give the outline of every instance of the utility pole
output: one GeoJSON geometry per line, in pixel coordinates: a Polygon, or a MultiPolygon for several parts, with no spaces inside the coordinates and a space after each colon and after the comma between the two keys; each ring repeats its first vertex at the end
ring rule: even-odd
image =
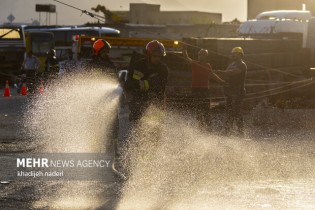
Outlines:
{"type": "Polygon", "coordinates": [[[56,11],[56,25],[58,25],[58,13],[56,11]]]}

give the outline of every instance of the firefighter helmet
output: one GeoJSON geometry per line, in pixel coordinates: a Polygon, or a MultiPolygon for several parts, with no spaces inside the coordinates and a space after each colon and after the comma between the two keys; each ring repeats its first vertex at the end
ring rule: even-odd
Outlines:
{"type": "Polygon", "coordinates": [[[198,53],[199,56],[202,56],[207,57],[208,55],[208,50],[206,49],[200,49],[200,51],[198,53]]]}
{"type": "Polygon", "coordinates": [[[149,55],[155,54],[154,55],[166,56],[166,51],[164,45],[160,42],[156,40],[152,40],[154,41],[150,41],[146,46],[146,53],[149,55]]]}
{"type": "Polygon", "coordinates": [[[51,49],[45,54],[47,54],[47,58],[56,58],[56,50],[55,49],[51,49]]]}
{"type": "Polygon", "coordinates": [[[98,39],[98,40],[94,42],[93,47],[93,53],[94,55],[98,55],[101,50],[104,49],[109,49],[107,50],[111,49],[111,45],[106,41],[103,39],[98,39]]]}
{"type": "Polygon", "coordinates": [[[47,53],[47,54],[52,55],[56,55],[56,50],[54,49],[50,49],[47,53]]]}

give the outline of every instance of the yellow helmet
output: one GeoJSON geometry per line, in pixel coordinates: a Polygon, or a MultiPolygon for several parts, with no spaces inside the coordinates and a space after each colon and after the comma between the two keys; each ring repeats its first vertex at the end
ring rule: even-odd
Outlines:
{"type": "Polygon", "coordinates": [[[242,48],[240,47],[235,47],[232,49],[232,53],[238,53],[244,55],[244,52],[242,48]]]}

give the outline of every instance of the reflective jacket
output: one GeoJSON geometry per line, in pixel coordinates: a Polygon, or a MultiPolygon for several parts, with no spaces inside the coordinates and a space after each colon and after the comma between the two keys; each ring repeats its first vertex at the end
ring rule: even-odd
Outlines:
{"type": "Polygon", "coordinates": [[[125,90],[129,92],[133,95],[134,100],[145,100],[156,99],[161,102],[164,98],[165,89],[167,81],[168,75],[168,70],[167,66],[163,63],[155,66],[148,63],[146,59],[140,59],[133,64],[128,71],[128,75],[127,80],[125,86],[125,90]]]}

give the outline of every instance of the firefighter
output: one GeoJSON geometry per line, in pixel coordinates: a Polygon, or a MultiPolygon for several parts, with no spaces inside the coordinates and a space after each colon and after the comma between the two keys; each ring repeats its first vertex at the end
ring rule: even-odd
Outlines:
{"type": "Polygon", "coordinates": [[[128,75],[127,80],[125,86],[125,90],[129,96],[130,94],[131,96],[129,108],[130,110],[129,120],[132,124],[138,121],[141,117],[146,108],[152,103],[162,106],[164,102],[164,94],[168,76],[168,68],[163,61],[163,57],[167,55],[163,44],[157,40],[153,40],[147,44],[145,49],[146,53],[146,57],[134,62],[131,66],[128,71],[128,75]]]}
{"type": "MultiPolygon", "coordinates": [[[[130,111],[129,118],[129,128],[125,136],[130,137],[131,131],[140,119],[147,108],[152,104],[162,107],[164,102],[164,94],[168,76],[168,67],[163,62],[163,57],[167,55],[163,44],[156,40],[152,40],[146,46],[145,51],[145,57],[138,60],[131,64],[128,70],[126,82],[124,84],[124,93],[128,102],[130,111]]],[[[130,172],[126,164],[129,160],[128,153],[125,153],[128,149],[132,140],[125,138],[116,143],[115,156],[116,161],[112,167],[114,172],[120,179],[125,180],[127,179],[130,172]],[[127,162],[124,165],[123,162],[127,162]]]]}
{"type": "Polygon", "coordinates": [[[47,54],[45,62],[45,70],[44,74],[46,79],[57,78],[59,73],[59,63],[56,57],[56,50],[54,49],[50,49],[47,53],[47,54]]]}
{"type": "MultiPolygon", "coordinates": [[[[111,46],[106,40],[102,39],[97,39],[93,44],[93,56],[91,61],[89,64],[88,68],[99,70],[108,78],[113,79],[116,81],[118,80],[118,76],[116,70],[116,68],[114,64],[111,60],[109,56],[109,51],[110,53],[111,46]]],[[[113,122],[109,125],[109,129],[110,131],[108,137],[112,142],[111,143],[115,145],[118,137],[119,123],[118,114],[116,114],[114,119],[113,122]]],[[[113,112],[118,113],[118,108],[113,112]]],[[[116,147],[115,150],[117,150],[116,147]]]]}
{"type": "MultiPolygon", "coordinates": [[[[93,47],[93,55],[92,60],[88,67],[94,69],[92,68],[99,70],[103,73],[104,73],[107,78],[113,79],[116,81],[118,80],[118,76],[116,70],[116,68],[114,64],[111,60],[109,56],[109,51],[110,53],[111,46],[106,40],[102,39],[99,39],[94,42],[93,47]]],[[[110,136],[111,139],[116,139],[118,135],[118,128],[119,124],[118,120],[118,116],[116,116],[116,117],[109,129],[113,130],[110,136]]],[[[118,110],[115,111],[118,112],[118,110]]]]}
{"type": "Polygon", "coordinates": [[[99,39],[94,42],[93,47],[92,67],[95,68],[97,68],[106,73],[115,73],[116,75],[116,68],[114,64],[110,59],[109,54],[111,47],[111,46],[108,42],[103,39],[99,39]]]}
{"type": "Polygon", "coordinates": [[[245,80],[247,69],[246,63],[243,60],[244,52],[241,47],[234,47],[231,52],[230,59],[231,57],[232,62],[228,65],[227,69],[223,71],[219,71],[223,76],[227,78],[228,84],[224,90],[226,98],[226,111],[227,117],[225,127],[225,131],[227,135],[230,135],[235,122],[237,129],[237,135],[243,138],[244,134],[244,129],[242,112],[242,108],[243,100],[245,96],[246,92],[245,87],[245,80]]]}
{"type": "MultiPolygon", "coordinates": [[[[189,57],[186,49],[184,52],[184,57],[189,61],[191,65],[192,75],[192,92],[194,100],[193,101],[193,108],[197,113],[198,118],[204,123],[206,122],[207,114],[209,111],[210,104],[209,85],[209,80],[212,79],[220,84],[225,85],[225,81],[223,80],[214,73],[213,74],[212,68],[208,61],[208,50],[204,49],[200,49],[198,53],[198,60],[194,60],[189,57]]],[[[209,122],[206,124],[209,125],[209,122]]]]}

